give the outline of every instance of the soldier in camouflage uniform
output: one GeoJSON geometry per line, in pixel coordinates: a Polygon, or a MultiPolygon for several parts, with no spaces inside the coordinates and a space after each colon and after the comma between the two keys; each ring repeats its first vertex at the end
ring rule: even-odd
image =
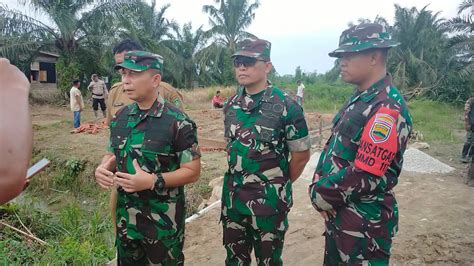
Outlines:
{"type": "Polygon", "coordinates": [[[465,128],[467,132],[466,135],[466,141],[463,146],[462,153],[461,162],[466,163],[470,163],[470,164],[466,180],[466,184],[469,186],[474,187],[474,162],[472,158],[474,151],[473,134],[474,136],[474,107],[473,109],[474,101],[474,97],[471,97],[466,101],[464,111],[465,111],[464,116],[465,128]]]}
{"type": "Polygon", "coordinates": [[[393,189],[397,182],[402,168],[403,156],[412,127],[412,120],[405,101],[398,90],[393,86],[390,75],[386,74],[387,49],[397,45],[381,25],[373,23],[368,23],[352,27],[341,34],[340,47],[328,55],[341,59],[341,76],[344,81],[357,85],[357,89],[333,120],[332,134],[322,153],[309,189],[310,198],[315,208],[326,220],[324,265],[330,265],[388,265],[392,240],[398,229],[398,209],[393,189]]]}
{"type": "Polygon", "coordinates": [[[302,108],[280,89],[272,85],[266,78],[273,67],[270,61],[270,43],[264,40],[247,40],[242,43],[242,47],[233,56],[236,78],[241,86],[235,95],[230,98],[224,107],[225,121],[225,136],[228,142],[227,151],[228,169],[225,174],[223,187],[221,220],[223,224],[223,243],[227,252],[226,265],[250,265],[251,261],[250,255],[254,247],[258,265],[282,265],[281,259],[284,237],[288,227],[287,215],[292,205],[292,184],[300,175],[309,158],[310,144],[307,127],[302,108]]]}
{"type": "Polygon", "coordinates": [[[119,265],[142,265],[146,264],[183,265],[184,257],[182,251],[184,238],[185,204],[184,185],[196,181],[200,173],[200,154],[197,142],[196,126],[190,118],[177,108],[164,100],[157,92],[160,81],[163,62],[161,56],[141,51],[134,51],[126,54],[124,62],[116,66],[122,69],[122,78],[127,96],[136,102],[123,108],[113,118],[110,126],[111,134],[108,152],[104,157],[101,165],[96,169],[95,176],[100,186],[104,188],[117,187],[118,195],[116,214],[116,232],[117,260],[119,265]]]}
{"type": "Polygon", "coordinates": [[[461,162],[465,163],[469,163],[474,152],[474,150],[472,147],[472,139],[474,128],[474,110],[473,106],[474,102],[474,97],[470,97],[466,102],[465,104],[464,111],[464,123],[466,132],[466,140],[463,146],[462,151],[461,158],[461,162]]]}
{"type": "MultiPolygon", "coordinates": [[[[134,101],[128,97],[124,90],[124,86],[123,82],[117,82],[111,87],[107,100],[107,106],[105,124],[109,125],[114,115],[123,107],[133,103],[134,101]]],[[[171,103],[183,111],[183,101],[180,93],[168,83],[161,81],[158,87],[158,93],[167,101],[171,103]]],[[[115,62],[116,64],[120,64],[124,61],[124,56],[127,52],[137,50],[143,50],[140,44],[131,39],[125,39],[115,46],[113,50],[115,62]]],[[[115,225],[115,217],[117,198],[117,190],[111,190],[110,207],[112,215],[112,221],[115,225]]]]}

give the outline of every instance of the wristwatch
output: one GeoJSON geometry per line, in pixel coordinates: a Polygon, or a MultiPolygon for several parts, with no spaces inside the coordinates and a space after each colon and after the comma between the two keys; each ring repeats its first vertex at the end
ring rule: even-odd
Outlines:
{"type": "Polygon", "coordinates": [[[157,174],[153,174],[154,181],[152,186],[151,189],[151,190],[158,189],[160,190],[164,188],[165,186],[165,182],[163,177],[161,173],[155,173],[157,174]]]}

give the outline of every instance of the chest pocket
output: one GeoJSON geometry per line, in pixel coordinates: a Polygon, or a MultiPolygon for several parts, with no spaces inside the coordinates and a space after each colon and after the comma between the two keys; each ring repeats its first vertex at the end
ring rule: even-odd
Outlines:
{"type": "Polygon", "coordinates": [[[233,139],[235,138],[237,121],[237,111],[231,107],[229,107],[229,109],[225,111],[225,115],[224,124],[225,127],[224,132],[225,137],[229,140],[233,139]]]}
{"type": "Polygon", "coordinates": [[[273,103],[263,102],[261,106],[259,117],[257,119],[252,130],[253,135],[256,141],[255,145],[257,146],[249,151],[249,157],[256,161],[261,162],[266,161],[264,169],[278,167],[279,160],[274,160],[282,153],[277,148],[278,143],[282,137],[283,131],[282,132],[283,123],[281,119],[283,111],[283,105],[278,103],[273,103]]]}
{"type": "Polygon", "coordinates": [[[354,161],[356,155],[363,129],[368,119],[369,118],[362,114],[367,106],[364,102],[356,106],[351,110],[346,111],[338,123],[339,124],[337,128],[338,134],[340,136],[334,145],[333,152],[334,155],[348,161],[354,161]]]}
{"type": "Polygon", "coordinates": [[[254,129],[255,138],[260,141],[267,144],[276,144],[279,140],[281,136],[282,132],[282,128],[283,124],[281,120],[284,108],[281,103],[273,103],[263,102],[261,108],[261,115],[256,121],[254,129]]]}
{"type": "Polygon", "coordinates": [[[121,160],[117,160],[117,170],[119,171],[126,172],[126,169],[124,153],[125,144],[132,130],[132,128],[113,128],[111,131],[110,145],[116,158],[122,158],[121,160]]]}
{"type": "Polygon", "coordinates": [[[167,134],[168,130],[150,130],[146,132],[141,150],[144,159],[144,163],[150,172],[168,172],[176,170],[179,166],[176,154],[173,147],[172,137],[167,134]]]}
{"type": "Polygon", "coordinates": [[[133,128],[114,128],[111,132],[111,147],[115,150],[119,150],[123,149],[123,147],[132,129],[133,128]]]}

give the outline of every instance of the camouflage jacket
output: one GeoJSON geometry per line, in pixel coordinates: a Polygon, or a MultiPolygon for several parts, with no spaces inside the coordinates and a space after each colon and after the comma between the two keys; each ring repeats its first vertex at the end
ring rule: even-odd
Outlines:
{"type": "Polygon", "coordinates": [[[319,211],[334,209],[338,212],[336,218],[327,222],[343,232],[356,237],[391,237],[398,231],[398,209],[396,200],[392,190],[397,183],[402,168],[403,156],[412,127],[412,119],[405,102],[398,90],[392,85],[391,77],[387,76],[367,90],[361,93],[357,91],[334,118],[333,123],[332,134],[322,153],[315,172],[315,177],[309,188],[310,197],[314,207],[319,211]]]}
{"type": "MultiPolygon", "coordinates": [[[[195,123],[176,107],[165,101],[159,95],[157,100],[148,111],[141,111],[136,103],[127,106],[118,111],[111,122],[110,129],[111,133],[109,147],[109,151],[116,155],[117,171],[135,174],[132,162],[135,158],[143,170],[150,173],[162,173],[175,171],[183,164],[191,161],[200,157],[197,141],[197,133],[195,123]]],[[[127,237],[131,239],[142,239],[146,237],[152,239],[160,239],[175,234],[178,230],[183,230],[185,215],[185,202],[184,187],[180,187],[140,191],[135,193],[127,193],[119,186],[116,212],[118,237],[127,237]]]]}
{"type": "Polygon", "coordinates": [[[292,187],[289,176],[289,152],[298,151],[304,151],[310,149],[308,130],[302,108],[276,87],[269,85],[267,89],[256,95],[251,96],[246,93],[244,88],[240,88],[236,94],[228,100],[224,107],[225,121],[225,136],[228,142],[227,147],[227,159],[229,167],[225,174],[222,198],[223,207],[233,208],[245,215],[273,215],[279,213],[286,213],[292,205],[292,187]]]}

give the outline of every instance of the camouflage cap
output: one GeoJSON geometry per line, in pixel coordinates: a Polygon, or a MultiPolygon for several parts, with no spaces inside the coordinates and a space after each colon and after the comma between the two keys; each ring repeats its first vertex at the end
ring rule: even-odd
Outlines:
{"type": "Polygon", "coordinates": [[[138,72],[147,71],[145,70],[154,69],[162,71],[163,69],[163,64],[164,60],[163,60],[162,56],[148,52],[144,51],[130,51],[125,54],[123,63],[115,65],[115,69],[123,68],[132,70],[138,72]]]}
{"type": "Polygon", "coordinates": [[[266,61],[270,61],[270,59],[271,43],[265,40],[261,39],[246,39],[240,43],[238,51],[232,55],[232,59],[233,58],[237,56],[243,56],[255,58],[260,59],[266,61]]]}
{"type": "Polygon", "coordinates": [[[392,40],[390,34],[386,31],[385,27],[380,24],[374,23],[364,23],[352,27],[346,30],[341,34],[339,43],[339,47],[328,55],[334,57],[340,57],[342,53],[353,52],[358,52],[369,49],[384,48],[390,48],[399,45],[399,43],[392,40]]]}

